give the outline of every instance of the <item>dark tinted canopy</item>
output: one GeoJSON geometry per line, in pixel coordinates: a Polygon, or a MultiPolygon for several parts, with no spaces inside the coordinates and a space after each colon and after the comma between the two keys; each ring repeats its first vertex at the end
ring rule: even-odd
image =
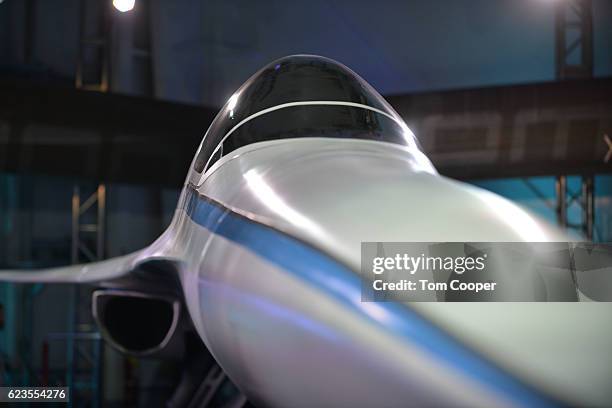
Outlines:
{"type": "Polygon", "coordinates": [[[397,114],[376,91],[355,73],[343,65],[328,58],[308,55],[297,55],[283,58],[268,65],[254,75],[231,97],[216,117],[206,134],[194,163],[194,168],[199,174],[220,157],[242,146],[256,142],[297,137],[328,137],[378,140],[405,145],[416,145],[414,137],[397,114]]]}

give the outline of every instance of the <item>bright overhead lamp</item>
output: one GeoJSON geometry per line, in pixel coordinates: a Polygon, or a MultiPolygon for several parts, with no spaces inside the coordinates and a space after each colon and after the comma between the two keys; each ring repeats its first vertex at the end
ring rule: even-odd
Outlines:
{"type": "Polygon", "coordinates": [[[122,12],[126,12],[130,11],[134,8],[135,2],[135,0],[113,0],[113,5],[118,11],[122,12]]]}

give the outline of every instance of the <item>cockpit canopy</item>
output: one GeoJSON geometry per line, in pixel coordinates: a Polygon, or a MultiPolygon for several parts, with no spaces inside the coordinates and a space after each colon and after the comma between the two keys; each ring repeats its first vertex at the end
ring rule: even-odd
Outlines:
{"type": "Polygon", "coordinates": [[[417,140],[399,116],[377,92],[354,72],[340,63],[324,57],[308,55],[294,55],[274,61],[252,76],[228,101],[213,121],[204,138],[193,165],[193,170],[200,174],[221,157],[242,146],[253,143],[281,139],[307,137],[353,138],[388,142],[417,148],[417,140]]]}

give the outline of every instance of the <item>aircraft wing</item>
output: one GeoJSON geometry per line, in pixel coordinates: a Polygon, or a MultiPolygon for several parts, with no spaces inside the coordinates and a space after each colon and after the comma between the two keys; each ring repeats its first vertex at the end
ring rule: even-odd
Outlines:
{"type": "Polygon", "coordinates": [[[86,283],[113,279],[118,278],[131,272],[143,259],[143,251],[142,250],[130,254],[97,262],[60,267],[34,270],[0,270],[0,281],[4,281],[20,283],[86,283]]]}

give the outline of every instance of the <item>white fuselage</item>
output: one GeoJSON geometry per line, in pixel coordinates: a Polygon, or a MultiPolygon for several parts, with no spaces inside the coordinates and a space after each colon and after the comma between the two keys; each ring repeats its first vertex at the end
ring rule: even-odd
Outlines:
{"type": "Polygon", "coordinates": [[[520,208],[491,193],[440,177],[420,152],[384,142],[307,138],[251,144],[235,151],[220,160],[202,176],[191,173],[170,229],[149,249],[161,256],[183,259],[181,279],[189,311],[200,336],[228,375],[253,402],[275,407],[436,406],[548,406],[555,403],[535,389],[600,405],[611,393],[601,382],[611,379],[609,354],[587,353],[588,365],[576,365],[570,354],[593,334],[611,343],[612,333],[603,323],[612,316],[612,308],[605,304],[425,303],[408,304],[361,302],[359,271],[361,241],[475,242],[496,241],[556,241],[564,238],[520,208]],[[563,349],[543,346],[552,337],[563,344],[563,349]],[[584,381],[570,381],[579,370],[584,381]],[[571,335],[572,341],[558,339],[571,335]]]}

